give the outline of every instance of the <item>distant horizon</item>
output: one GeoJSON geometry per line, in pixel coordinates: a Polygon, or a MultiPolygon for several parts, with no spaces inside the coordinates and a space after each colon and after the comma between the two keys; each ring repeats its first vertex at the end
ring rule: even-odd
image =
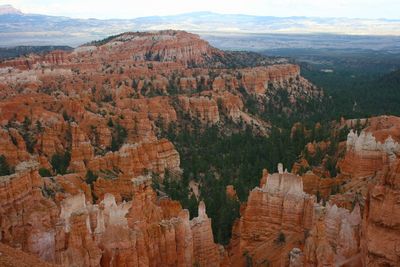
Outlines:
{"type": "Polygon", "coordinates": [[[223,0],[216,2],[209,0],[205,0],[199,5],[198,1],[188,0],[183,2],[178,0],[172,0],[167,2],[160,0],[148,0],[148,6],[152,7],[147,9],[146,5],[135,3],[137,1],[114,0],[111,7],[109,2],[90,0],[86,1],[70,0],[69,1],[63,0],[56,1],[46,0],[31,1],[27,0],[15,0],[11,2],[8,0],[0,0],[0,6],[9,5],[25,14],[36,14],[52,16],[61,16],[78,19],[134,19],[146,17],[157,17],[174,16],[186,14],[211,13],[225,15],[233,15],[286,18],[296,17],[317,18],[334,18],[353,19],[376,20],[400,20],[400,14],[396,11],[400,9],[400,3],[393,0],[385,0],[378,2],[371,0],[335,0],[329,1],[299,0],[283,0],[277,3],[271,0],[259,0],[233,1],[223,0]]]}
{"type": "MultiPolygon", "coordinates": [[[[34,44],[78,46],[84,43],[105,38],[109,36],[129,31],[155,31],[168,29],[179,30],[196,33],[202,36],[209,34],[223,36],[235,34],[257,35],[261,34],[290,35],[301,35],[306,36],[315,35],[380,36],[395,36],[400,37],[400,19],[381,18],[377,19],[338,17],[328,17],[308,16],[299,12],[290,16],[246,14],[246,10],[233,14],[219,12],[218,10],[190,10],[186,12],[175,14],[155,15],[141,14],[137,17],[123,18],[119,17],[106,19],[97,17],[85,18],[78,18],[64,14],[50,14],[42,12],[28,12],[24,9],[18,9],[18,6],[0,5],[0,14],[16,14],[12,16],[1,16],[0,23],[1,30],[0,35],[0,46],[30,45],[34,44]],[[21,16],[17,14],[25,14],[21,16]]],[[[374,41],[376,46],[380,47],[379,43],[389,44],[393,48],[398,49],[393,40],[380,41],[374,41]]],[[[283,39],[277,42],[285,46],[287,42],[283,39]]],[[[20,3],[26,0],[15,0],[20,3]]],[[[4,0],[0,0],[0,4],[3,4],[4,0]]],[[[179,12],[183,10],[173,10],[179,12]]]]}

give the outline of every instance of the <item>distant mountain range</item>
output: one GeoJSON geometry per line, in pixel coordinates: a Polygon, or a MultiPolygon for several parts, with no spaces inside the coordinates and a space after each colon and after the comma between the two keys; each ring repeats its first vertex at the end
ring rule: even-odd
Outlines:
{"type": "Polygon", "coordinates": [[[31,45],[65,45],[76,46],[89,41],[103,38],[110,35],[128,31],[148,31],[164,29],[178,29],[198,33],[202,35],[251,34],[318,34],[322,33],[339,34],[370,35],[395,35],[400,36],[400,20],[378,19],[380,20],[366,19],[333,18],[299,17],[283,17],[236,15],[219,14],[208,12],[199,12],[168,16],[156,16],[131,19],[109,19],[105,20],[93,19],[76,19],[67,17],[32,14],[25,14],[9,5],[2,5],[0,9],[0,46],[31,45]]]}

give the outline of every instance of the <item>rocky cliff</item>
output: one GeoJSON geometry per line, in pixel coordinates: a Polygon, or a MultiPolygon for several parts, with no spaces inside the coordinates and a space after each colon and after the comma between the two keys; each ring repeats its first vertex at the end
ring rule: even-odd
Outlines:
{"type": "Polygon", "coordinates": [[[364,213],[363,230],[363,258],[365,266],[396,266],[400,264],[400,257],[398,249],[400,242],[400,235],[398,226],[400,222],[399,205],[398,199],[400,187],[400,161],[397,159],[378,173],[378,183],[370,185],[366,201],[366,205],[364,213]]]}
{"type": "Polygon", "coordinates": [[[303,192],[303,185],[300,177],[289,173],[284,173],[281,167],[280,172],[273,174],[267,174],[266,182],[262,188],[257,187],[251,191],[245,208],[241,215],[240,221],[238,221],[234,227],[230,253],[232,255],[230,262],[231,266],[245,266],[249,262],[257,266],[264,264],[283,265],[288,264],[287,255],[295,246],[300,246],[304,239],[304,232],[311,229],[314,215],[314,205],[315,201],[313,197],[303,192]]]}
{"type": "Polygon", "coordinates": [[[261,187],[257,187],[250,193],[248,201],[241,213],[241,218],[236,223],[233,231],[233,235],[224,264],[228,266],[265,266],[361,266],[361,224],[362,218],[360,208],[357,204],[352,211],[338,207],[334,204],[327,203],[326,205],[318,204],[315,197],[304,192],[302,178],[296,175],[284,172],[282,166],[278,166],[279,173],[270,174],[264,172],[261,187]]]}
{"type": "Polygon", "coordinates": [[[400,137],[400,129],[398,128],[400,124],[399,118],[387,116],[380,117],[372,118],[369,126],[359,133],[350,132],[347,139],[347,153],[341,165],[341,169],[343,173],[351,176],[361,178],[374,175],[378,171],[382,169],[384,165],[395,159],[400,154],[400,147],[399,143],[400,137]]]}
{"type": "Polygon", "coordinates": [[[158,200],[155,193],[151,187],[151,176],[138,177],[132,181],[133,195],[132,201],[117,203],[112,194],[106,194],[100,203],[94,205],[88,202],[82,191],[73,195],[67,193],[61,201],[44,197],[41,190],[50,190],[42,184],[37,171],[37,165],[19,166],[17,173],[9,177],[2,177],[0,214],[2,234],[1,241],[11,246],[16,247],[33,254],[48,262],[60,264],[65,266],[191,266],[196,262],[201,266],[213,265],[219,266],[220,256],[218,248],[214,243],[211,228],[211,223],[206,214],[204,204],[200,204],[198,217],[190,221],[188,211],[182,209],[179,203],[166,199],[158,200]]]}
{"type": "MultiPolygon", "coordinates": [[[[0,62],[0,153],[10,175],[0,176],[0,241],[13,249],[19,249],[49,263],[70,266],[219,266],[221,262],[244,263],[250,255],[256,261],[286,262],[282,254],[271,255],[284,247],[284,251],[290,251],[303,238],[305,229],[311,229],[314,199],[303,192],[301,178],[287,173],[271,174],[265,186],[253,190],[241,221],[236,225],[231,256],[220,246],[214,243],[210,219],[206,214],[204,204],[200,202],[198,216],[190,220],[188,212],[176,202],[166,198],[159,189],[153,190],[152,180],[163,181],[164,177],[180,179],[180,157],[174,144],[165,138],[181,131],[200,131],[212,126],[222,132],[225,126],[234,131],[242,131],[247,128],[262,136],[269,135],[270,122],[252,111],[251,102],[262,107],[283,91],[290,106],[307,101],[320,101],[324,93],[301,77],[299,66],[264,58],[255,66],[246,53],[224,52],[211,46],[196,35],[179,31],[162,31],[149,33],[126,33],[81,46],[72,51],[55,51],[41,55],[31,55],[0,62]],[[292,245],[283,245],[274,241],[282,232],[292,245]],[[261,210],[266,220],[253,217],[261,210]],[[263,251],[271,247],[273,252],[265,256],[263,251]]],[[[288,113],[296,110],[287,107],[288,113]]]]}

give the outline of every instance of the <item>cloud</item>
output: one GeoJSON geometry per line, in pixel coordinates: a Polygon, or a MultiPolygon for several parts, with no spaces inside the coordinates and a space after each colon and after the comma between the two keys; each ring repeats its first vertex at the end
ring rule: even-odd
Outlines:
{"type": "Polygon", "coordinates": [[[37,13],[53,15],[64,15],[64,16],[88,18],[92,17],[101,18],[130,18],[155,15],[167,15],[199,11],[211,11],[221,13],[229,13],[271,16],[303,16],[326,17],[345,17],[378,18],[383,17],[400,19],[400,1],[396,0],[304,0],[247,0],[161,0],[114,0],[110,1],[98,0],[27,0],[0,0],[0,4],[11,4],[27,13],[37,13]]]}

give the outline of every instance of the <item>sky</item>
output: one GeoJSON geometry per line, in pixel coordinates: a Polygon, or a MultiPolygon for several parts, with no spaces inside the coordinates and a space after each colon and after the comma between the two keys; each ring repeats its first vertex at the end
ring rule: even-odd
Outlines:
{"type": "Polygon", "coordinates": [[[133,18],[146,16],[165,15],[171,15],[190,12],[207,11],[228,14],[241,14],[284,17],[293,16],[334,17],[400,19],[400,0],[139,0],[111,0],[107,1],[101,0],[0,0],[0,5],[6,4],[10,4],[19,9],[25,13],[33,13],[50,15],[65,16],[76,18],[96,18],[100,19],[119,18],[133,18]]]}

